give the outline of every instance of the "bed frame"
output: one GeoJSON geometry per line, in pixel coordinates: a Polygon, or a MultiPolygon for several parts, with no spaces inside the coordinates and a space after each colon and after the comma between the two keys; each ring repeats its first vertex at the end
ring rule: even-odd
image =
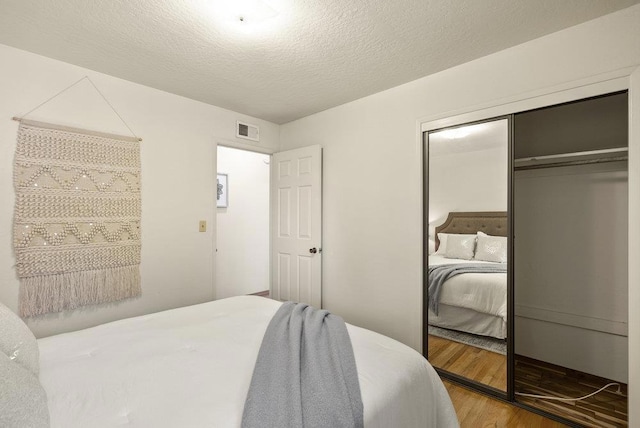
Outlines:
{"type": "Polygon", "coordinates": [[[489,235],[498,236],[507,236],[507,211],[492,212],[450,212],[445,222],[435,228],[435,249],[437,250],[439,246],[439,242],[438,233],[476,234],[479,230],[489,235]]]}

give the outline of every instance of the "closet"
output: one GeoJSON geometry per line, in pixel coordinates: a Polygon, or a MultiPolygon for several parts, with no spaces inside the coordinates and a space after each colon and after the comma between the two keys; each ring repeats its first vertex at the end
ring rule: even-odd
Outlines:
{"type": "Polygon", "coordinates": [[[423,124],[424,185],[423,254],[424,260],[423,329],[423,352],[442,377],[543,414],[570,426],[603,427],[628,426],[628,231],[628,139],[629,100],[627,90],[550,105],[530,110],[519,110],[517,103],[512,111],[497,117],[483,112],[438,120],[423,124]],[[461,253],[448,248],[476,235],[474,254],[464,256],[465,263],[496,262],[482,257],[480,241],[506,242],[506,257],[498,261],[506,265],[506,277],[500,284],[491,282],[492,290],[504,289],[506,297],[496,292],[491,295],[505,300],[505,311],[497,314],[506,318],[506,326],[498,332],[483,327],[496,320],[477,310],[465,310],[483,300],[490,278],[466,276],[466,272],[441,282],[434,274],[438,264],[453,266],[461,253]],[[454,292],[464,285],[466,291],[458,301],[454,292]]]}
{"type": "Polygon", "coordinates": [[[513,176],[514,268],[514,392],[516,401],[557,415],[584,426],[625,426],[627,412],[626,385],[628,381],[627,340],[628,246],[628,174],[627,170],[628,120],[628,100],[626,91],[520,113],[513,114],[514,169],[513,176]],[[615,383],[589,400],[563,401],[532,396],[579,398],[610,383],[615,383]]]}

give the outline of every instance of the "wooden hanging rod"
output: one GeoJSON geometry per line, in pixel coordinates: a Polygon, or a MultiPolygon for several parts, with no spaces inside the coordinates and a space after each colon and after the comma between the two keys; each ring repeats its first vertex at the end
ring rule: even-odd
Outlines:
{"type": "Polygon", "coordinates": [[[134,137],[124,136],[120,135],[82,129],[47,123],[30,120],[15,116],[10,119],[20,122],[43,128],[51,129],[55,129],[63,131],[81,133],[88,134],[100,137],[116,139],[130,141],[134,141],[141,142],[142,138],[138,137],[134,137]]]}

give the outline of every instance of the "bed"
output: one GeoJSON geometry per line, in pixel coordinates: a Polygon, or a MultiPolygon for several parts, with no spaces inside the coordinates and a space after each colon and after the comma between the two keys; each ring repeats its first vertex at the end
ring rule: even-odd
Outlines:
{"type": "MultiPolygon", "coordinates": [[[[507,273],[466,273],[454,276],[444,282],[440,291],[436,313],[429,307],[429,324],[433,326],[501,339],[507,338],[507,273]]],[[[501,264],[506,271],[506,263],[476,259],[478,249],[474,248],[471,260],[466,253],[463,258],[451,257],[444,247],[447,242],[440,240],[452,235],[469,236],[476,235],[476,245],[481,234],[484,243],[487,236],[502,245],[503,258],[486,257],[490,260],[506,260],[507,212],[451,212],[444,223],[435,229],[435,253],[429,255],[429,267],[451,264],[501,264]]]]}
{"type": "MultiPolygon", "coordinates": [[[[122,320],[79,331],[39,339],[39,381],[46,392],[51,427],[108,427],[119,426],[142,427],[239,427],[246,397],[258,351],[268,323],[282,303],[258,296],[241,296],[122,320]]],[[[353,345],[364,409],[365,427],[456,427],[457,419],[447,392],[435,371],[419,353],[394,340],[371,331],[346,324],[353,345]]]]}

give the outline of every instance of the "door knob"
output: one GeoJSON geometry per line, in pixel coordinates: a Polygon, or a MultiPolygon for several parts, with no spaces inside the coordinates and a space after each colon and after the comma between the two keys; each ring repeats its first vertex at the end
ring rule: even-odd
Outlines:
{"type": "Polygon", "coordinates": [[[309,249],[309,252],[312,254],[316,254],[318,252],[317,248],[314,247],[314,248],[309,249]]]}

